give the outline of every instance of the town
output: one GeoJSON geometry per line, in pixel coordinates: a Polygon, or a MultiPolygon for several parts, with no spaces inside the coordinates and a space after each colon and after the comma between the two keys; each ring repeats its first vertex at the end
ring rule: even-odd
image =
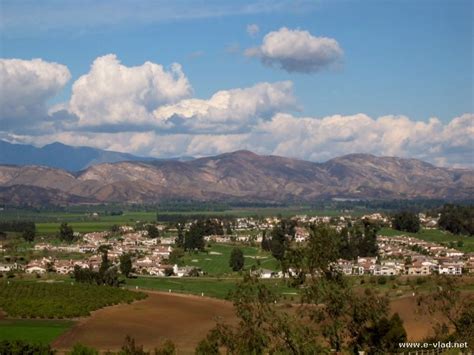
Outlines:
{"type": "MultiPolygon", "coordinates": [[[[41,235],[35,238],[36,241],[27,252],[35,256],[30,259],[18,258],[0,241],[0,273],[11,276],[22,273],[39,275],[50,273],[65,275],[72,274],[76,267],[98,271],[102,261],[101,250],[106,247],[108,259],[112,265],[119,266],[122,255],[130,255],[131,275],[145,275],[151,277],[182,277],[201,276],[205,273],[195,261],[184,263],[178,257],[184,253],[177,244],[178,234],[187,232],[196,221],[188,221],[182,224],[180,232],[172,223],[137,223],[133,226],[129,225],[114,226],[113,230],[109,231],[82,233],[75,232],[71,242],[48,242],[41,235]],[[66,258],[73,253],[74,258],[66,258]]],[[[378,252],[375,256],[357,255],[351,260],[339,259],[332,265],[334,269],[348,276],[395,276],[399,275],[426,276],[434,274],[458,276],[464,274],[474,274],[474,253],[465,253],[456,249],[456,245],[426,241],[400,232],[391,236],[377,235],[376,241],[378,252]]],[[[281,223],[281,217],[258,218],[246,217],[223,221],[218,218],[211,219],[213,223],[220,226],[226,225],[219,234],[204,235],[203,239],[206,244],[226,245],[238,248],[248,246],[262,249],[263,241],[271,242],[271,230],[281,223]]],[[[374,213],[355,218],[349,215],[335,217],[298,215],[291,218],[294,225],[294,235],[285,235],[289,244],[304,245],[310,237],[310,225],[324,225],[339,231],[351,224],[355,224],[361,221],[369,221],[385,226],[392,226],[389,218],[379,213],[374,213]]],[[[282,278],[286,274],[279,268],[272,270],[254,267],[252,272],[263,278],[282,278]]],[[[437,218],[432,218],[420,213],[418,217],[424,229],[437,229],[437,218]]],[[[206,251],[212,256],[213,251],[206,251]]]]}

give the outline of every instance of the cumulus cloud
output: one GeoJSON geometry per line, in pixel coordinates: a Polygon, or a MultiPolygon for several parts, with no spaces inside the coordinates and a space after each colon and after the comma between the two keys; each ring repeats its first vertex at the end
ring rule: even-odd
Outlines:
{"type": "Polygon", "coordinates": [[[227,132],[239,130],[262,119],[267,119],[277,112],[297,108],[296,100],[292,92],[293,84],[289,81],[272,83],[260,83],[248,88],[217,91],[209,100],[193,99],[182,100],[175,104],[162,106],[154,111],[155,118],[164,126],[184,130],[219,132],[227,132]]]}
{"type": "Polygon", "coordinates": [[[180,65],[176,63],[172,64],[168,71],[161,65],[146,61],[142,66],[130,67],[123,66],[114,54],[110,54],[98,58],[94,61],[89,72],[78,79],[72,87],[72,94],[68,109],[72,113],[78,116],[80,126],[94,127],[95,126],[125,124],[138,125],[152,121],[152,113],[158,106],[176,102],[191,95],[192,91],[191,85],[184,74],[180,65]]]}
{"type": "Polygon", "coordinates": [[[183,133],[175,134],[164,134],[156,131],[144,132],[99,133],[95,132],[64,132],[60,134],[37,137],[16,137],[16,141],[43,144],[58,140],[66,144],[94,146],[99,148],[159,157],[196,156],[213,155],[243,149],[248,149],[260,154],[270,154],[286,156],[313,161],[325,161],[334,157],[352,153],[363,153],[421,159],[439,166],[474,167],[472,152],[474,145],[474,114],[470,113],[455,118],[447,124],[434,117],[426,122],[415,121],[405,116],[386,116],[372,118],[364,114],[359,114],[346,116],[336,115],[319,118],[311,117],[296,117],[291,114],[274,114],[270,121],[257,121],[249,132],[224,134],[183,133]]]}
{"type": "Polygon", "coordinates": [[[264,65],[277,67],[288,72],[313,73],[326,69],[339,62],[343,56],[343,51],[338,42],[334,39],[326,37],[318,37],[314,36],[307,31],[299,30],[293,30],[283,27],[276,31],[271,32],[264,36],[262,44],[258,47],[250,48],[245,51],[246,56],[259,58],[264,65]]]}
{"type": "Polygon", "coordinates": [[[248,26],[247,24],[246,30],[249,35],[249,36],[254,37],[259,33],[260,29],[258,25],[256,24],[249,24],[248,26]]]}
{"type": "Polygon", "coordinates": [[[40,59],[27,60],[15,59],[0,59],[0,120],[4,129],[10,128],[13,129],[25,124],[31,125],[37,123],[47,116],[47,101],[57,95],[64,87],[71,77],[71,75],[67,67],[61,64],[51,62],[47,62],[40,59]]]}

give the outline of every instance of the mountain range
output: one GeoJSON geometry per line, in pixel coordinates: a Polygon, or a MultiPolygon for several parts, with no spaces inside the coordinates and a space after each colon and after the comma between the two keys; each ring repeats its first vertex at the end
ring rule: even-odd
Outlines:
{"type": "Polygon", "coordinates": [[[393,157],[381,157],[365,154],[353,154],[335,158],[323,163],[318,163],[276,156],[261,156],[246,150],[186,161],[171,160],[129,161],[95,164],[77,172],[37,165],[0,165],[0,203],[22,205],[26,204],[35,205],[53,204],[57,205],[87,203],[154,203],[166,200],[180,200],[246,202],[271,202],[304,203],[326,198],[397,199],[431,198],[470,199],[474,196],[474,170],[441,168],[419,160],[393,157]]]}
{"type": "Polygon", "coordinates": [[[56,142],[40,148],[31,145],[21,144],[13,144],[0,139],[0,164],[31,165],[38,165],[61,169],[69,171],[78,171],[99,163],[110,163],[124,161],[151,161],[156,159],[135,156],[131,154],[103,150],[89,147],[75,147],[56,142]]]}

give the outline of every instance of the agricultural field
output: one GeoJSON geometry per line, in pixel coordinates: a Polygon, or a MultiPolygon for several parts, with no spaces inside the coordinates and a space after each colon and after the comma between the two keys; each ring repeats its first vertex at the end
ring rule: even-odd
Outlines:
{"type": "Polygon", "coordinates": [[[446,231],[441,230],[437,229],[423,229],[417,233],[413,233],[403,232],[389,228],[383,228],[379,233],[380,235],[387,236],[405,235],[410,236],[427,241],[439,243],[449,245],[449,243],[452,243],[452,247],[460,250],[464,252],[474,252],[474,237],[465,236],[459,235],[454,235],[446,231]],[[462,242],[459,245],[458,242],[462,242]]]}
{"type": "Polygon", "coordinates": [[[145,298],[146,294],[105,286],[100,286],[68,282],[52,282],[48,283],[44,282],[22,281],[0,281],[0,308],[10,317],[56,319],[80,317],[89,315],[90,312],[104,307],[121,303],[130,303],[136,300],[145,298]]]}
{"type": "MultiPolygon", "coordinates": [[[[229,264],[230,255],[234,246],[221,244],[211,243],[211,247],[207,248],[205,252],[186,254],[183,260],[185,265],[200,267],[208,276],[219,276],[231,274],[233,273],[229,264]]],[[[243,252],[245,261],[244,268],[246,270],[252,267],[268,269],[274,271],[279,270],[279,262],[268,252],[263,252],[260,248],[248,246],[238,246],[243,252]]]]}
{"type": "Polygon", "coordinates": [[[64,320],[49,320],[27,319],[0,319],[0,341],[5,340],[21,340],[36,343],[48,344],[66,331],[74,325],[74,321],[64,320]]]}

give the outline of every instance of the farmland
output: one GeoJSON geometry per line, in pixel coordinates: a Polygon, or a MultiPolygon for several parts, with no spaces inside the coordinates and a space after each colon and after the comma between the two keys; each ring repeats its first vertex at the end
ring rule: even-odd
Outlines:
{"type": "Polygon", "coordinates": [[[5,340],[22,340],[37,343],[48,344],[67,330],[75,323],[68,320],[55,320],[23,319],[5,319],[0,321],[0,341],[5,340]]]}
{"type": "Polygon", "coordinates": [[[18,281],[0,281],[0,308],[7,313],[10,317],[33,318],[71,318],[89,315],[91,311],[104,307],[125,302],[130,303],[135,300],[145,298],[145,294],[105,286],[101,286],[64,282],[45,283],[18,281]]]}

